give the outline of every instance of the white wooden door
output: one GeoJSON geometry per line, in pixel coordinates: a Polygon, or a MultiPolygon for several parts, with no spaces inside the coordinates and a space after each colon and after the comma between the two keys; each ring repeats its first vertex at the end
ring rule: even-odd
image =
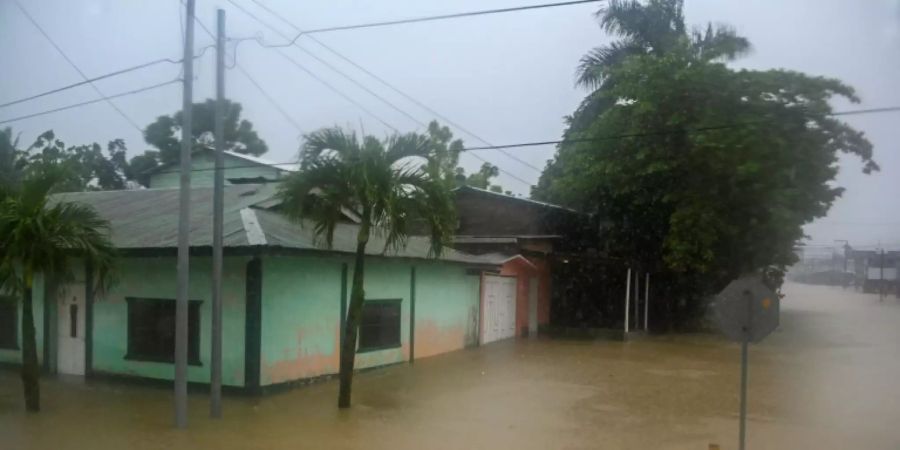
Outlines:
{"type": "Polygon", "coordinates": [[[484,318],[483,343],[487,343],[516,336],[515,335],[516,307],[516,278],[488,275],[484,277],[483,301],[484,307],[484,318]]]}
{"type": "Polygon", "coordinates": [[[57,328],[58,332],[57,363],[57,369],[60,374],[85,375],[85,284],[68,284],[60,294],[57,304],[57,328]]]}

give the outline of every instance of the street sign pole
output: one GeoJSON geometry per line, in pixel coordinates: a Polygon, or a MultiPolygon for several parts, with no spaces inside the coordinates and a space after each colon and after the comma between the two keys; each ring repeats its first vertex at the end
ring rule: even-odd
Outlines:
{"type": "Polygon", "coordinates": [[[754,299],[750,291],[744,291],[742,298],[746,304],[746,323],[743,328],[743,338],[741,342],[741,369],[740,392],[739,450],[745,450],[746,434],[747,389],[748,381],[748,371],[749,345],[751,337],[751,327],[753,324],[754,299]]]}
{"type": "Polygon", "coordinates": [[[715,309],[715,318],[721,331],[730,339],[741,344],[740,406],[739,421],[739,450],[745,450],[746,437],[749,343],[758,343],[778,327],[780,304],[778,295],[767,287],[759,275],[747,275],[731,282],[717,297],[715,309]]]}
{"type": "Polygon", "coordinates": [[[739,450],[745,450],[746,428],[747,393],[748,373],[748,358],[749,336],[742,341],[741,356],[741,372],[740,395],[740,415],[739,438],[739,450]]]}

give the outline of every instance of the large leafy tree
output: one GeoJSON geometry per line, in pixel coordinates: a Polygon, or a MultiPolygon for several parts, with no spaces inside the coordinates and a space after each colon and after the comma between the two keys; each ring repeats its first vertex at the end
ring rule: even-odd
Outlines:
{"type": "Polygon", "coordinates": [[[27,411],[37,412],[40,408],[39,372],[32,300],[33,283],[37,274],[43,274],[46,279],[65,280],[71,277],[72,258],[82,258],[93,266],[99,275],[100,287],[106,282],[114,253],[114,249],[109,240],[109,226],[91,207],[77,203],[52,201],[49,195],[69,180],[65,167],[55,164],[33,164],[22,176],[20,184],[0,190],[0,234],[4,237],[0,245],[0,288],[6,291],[21,294],[22,308],[21,324],[22,342],[22,378],[27,411]]]}
{"type": "Polygon", "coordinates": [[[101,145],[97,143],[69,146],[55,136],[54,131],[50,130],[40,135],[25,152],[27,165],[58,165],[64,167],[66,178],[60,181],[56,187],[56,191],[109,190],[120,190],[128,187],[128,180],[132,178],[132,171],[126,159],[127,147],[122,139],[116,139],[108,142],[105,154],[101,145]]]}
{"type": "MultiPolygon", "coordinates": [[[[240,103],[225,100],[225,109],[224,136],[226,150],[258,156],[266,152],[268,148],[264,140],[259,137],[251,122],[241,118],[242,107],[240,103]]],[[[159,163],[165,164],[178,161],[180,154],[180,137],[183,112],[179,111],[171,115],[160,116],[144,129],[144,138],[146,143],[156,148],[159,153],[149,153],[143,156],[156,156],[159,163]]],[[[192,126],[191,135],[196,143],[213,144],[215,101],[210,98],[203,102],[193,104],[192,115],[192,126]]],[[[140,163],[145,164],[146,160],[140,163]]]]}
{"type": "Polygon", "coordinates": [[[364,299],[364,267],[366,250],[373,233],[384,237],[384,250],[400,248],[405,245],[413,226],[425,224],[430,233],[431,253],[438,257],[453,230],[454,216],[450,192],[430,156],[433,149],[429,140],[418,134],[396,135],[383,141],[367,136],[360,139],[337,128],[327,128],[308,135],[301,155],[301,169],[283,181],[280,192],[284,211],[294,219],[311,221],[315,231],[330,248],[335,230],[346,210],[355,211],[359,217],[351,293],[344,339],[340,354],[340,389],[338,403],[339,408],[349,407],[358,333],[364,299]]]}
{"type": "Polygon", "coordinates": [[[60,180],[55,190],[62,191],[105,190],[124,189],[128,187],[128,180],[133,178],[132,170],[126,159],[127,149],[123,140],[119,139],[109,141],[105,150],[98,143],[68,146],[61,140],[57,138],[51,129],[43,133],[27,148],[19,149],[18,138],[13,138],[13,131],[9,128],[0,131],[0,186],[15,186],[21,183],[23,174],[31,167],[52,166],[56,165],[65,167],[65,180],[60,180]]]}
{"type": "Polygon", "coordinates": [[[459,165],[459,156],[465,147],[462,139],[454,139],[452,132],[447,126],[442,126],[434,120],[429,123],[426,136],[429,142],[429,162],[447,183],[455,186],[466,185],[490,190],[496,192],[504,192],[500,185],[492,184],[491,180],[499,175],[499,168],[487,162],[483,163],[478,171],[467,175],[464,168],[459,165]]]}
{"type": "Polygon", "coordinates": [[[533,191],[533,197],[577,207],[597,214],[604,224],[600,238],[610,254],[659,273],[668,285],[670,301],[693,304],[742,272],[763,270],[776,275],[794,261],[793,244],[802,237],[802,225],[824,215],[843,190],[831,184],[837,172],[837,155],[842,152],[860,156],[865,173],[879,168],[872,159],[872,146],[861,133],[832,116],[829,101],[835,96],[858,102],[854,90],[838,81],[784,70],[755,71],[730,69],[721,61],[748,49],[747,43],[724,28],[708,28],[704,33],[686,33],[679,0],[655,0],[648,3],[614,2],[600,14],[603,27],[622,38],[608,48],[643,48],[633,53],[618,49],[617,57],[602,58],[603,52],[591,52],[582,63],[582,77],[592,92],[570,120],[563,143],[533,191]]]}

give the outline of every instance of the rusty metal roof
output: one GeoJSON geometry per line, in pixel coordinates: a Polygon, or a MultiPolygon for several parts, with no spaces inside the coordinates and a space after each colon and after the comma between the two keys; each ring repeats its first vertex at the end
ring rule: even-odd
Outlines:
{"type": "MultiPolygon", "coordinates": [[[[265,247],[349,253],[355,252],[358,225],[352,224],[340,224],[335,231],[332,248],[326,248],[315,235],[312,223],[298,224],[279,213],[255,206],[262,205],[270,206],[277,192],[277,186],[270,184],[242,184],[225,186],[224,211],[224,246],[229,247],[265,247]]],[[[99,214],[110,222],[112,243],[119,249],[150,249],[177,248],[178,207],[179,189],[162,188],[156,189],[64,193],[53,195],[53,201],[69,201],[91,205],[99,214]]],[[[191,189],[191,247],[208,247],[212,245],[212,187],[191,189]]],[[[409,258],[429,258],[429,239],[411,235],[404,249],[384,253],[384,240],[374,232],[367,247],[367,254],[409,258]]],[[[496,265],[501,263],[493,258],[468,254],[446,247],[440,260],[475,264],[496,265]]]]}

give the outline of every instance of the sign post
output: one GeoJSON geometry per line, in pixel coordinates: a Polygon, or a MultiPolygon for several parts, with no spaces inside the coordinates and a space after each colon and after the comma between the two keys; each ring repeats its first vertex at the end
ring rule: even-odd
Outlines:
{"type": "Polygon", "coordinates": [[[746,428],[748,362],[748,348],[750,343],[758,343],[778,327],[780,304],[778,296],[764,284],[758,275],[747,275],[733,281],[717,296],[715,304],[715,318],[720,329],[729,339],[741,343],[740,419],[739,438],[739,450],[745,450],[746,428]]]}

